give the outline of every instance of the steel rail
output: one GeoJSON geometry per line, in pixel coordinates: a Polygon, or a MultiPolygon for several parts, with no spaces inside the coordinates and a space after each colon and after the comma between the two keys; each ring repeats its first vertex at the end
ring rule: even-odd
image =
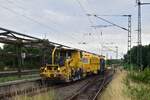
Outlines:
{"type": "Polygon", "coordinates": [[[106,85],[111,81],[113,74],[109,74],[111,73],[109,71],[108,76],[106,75],[104,79],[97,79],[96,77],[96,80],[93,80],[80,89],[77,93],[73,94],[72,96],[65,100],[76,100],[80,99],[78,100],[82,99],[91,100],[96,100],[99,94],[106,85]]]}
{"type": "MultiPolygon", "coordinates": [[[[12,83],[11,81],[9,84],[9,82],[6,84],[0,85],[0,100],[2,99],[4,100],[8,98],[10,99],[16,96],[20,95],[24,95],[24,94],[28,96],[32,96],[31,97],[39,94],[42,93],[48,92],[49,90],[54,89],[56,90],[59,89],[66,87],[71,88],[67,86],[74,86],[75,84],[79,84],[86,80],[86,78],[85,80],[77,81],[72,83],[71,81],[71,83],[55,84],[52,83],[52,84],[47,83],[41,79],[40,78],[38,79],[37,77],[37,81],[35,78],[35,81],[29,80],[17,81],[12,83]],[[23,85],[27,85],[28,84],[29,86],[29,83],[33,84],[37,83],[35,84],[39,84],[39,86],[38,87],[34,87],[28,86],[28,88],[23,89],[19,88],[19,89],[15,91],[11,91],[11,87],[13,88],[15,88],[13,87],[18,88],[20,84],[21,85],[24,87],[23,85]],[[5,89],[7,90],[8,88],[8,91],[5,91],[5,89]],[[16,86],[18,87],[15,87],[16,86]],[[3,92],[4,91],[6,92],[3,92]]],[[[91,78],[88,78],[87,80],[91,80],[91,78]]],[[[90,81],[88,81],[84,84],[86,84],[90,81]]]]}
{"type": "Polygon", "coordinates": [[[75,92],[77,93],[75,93],[69,97],[68,97],[64,100],[75,100],[79,94],[80,95],[83,91],[86,91],[84,90],[91,86],[96,79],[95,77],[94,79],[90,80],[81,88],[77,91],[75,92]]]}
{"type": "Polygon", "coordinates": [[[103,81],[103,82],[99,89],[92,100],[97,100],[99,95],[101,95],[102,90],[104,89],[107,84],[111,81],[114,73],[113,74],[109,76],[109,78],[105,81],[103,81]]]}

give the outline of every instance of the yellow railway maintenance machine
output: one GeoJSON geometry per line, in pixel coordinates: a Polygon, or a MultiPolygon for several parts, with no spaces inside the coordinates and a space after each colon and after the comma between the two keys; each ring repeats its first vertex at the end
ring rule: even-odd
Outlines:
{"type": "Polygon", "coordinates": [[[100,56],[86,52],[74,49],[68,49],[64,48],[58,49],[56,47],[53,49],[52,56],[52,64],[46,64],[45,66],[41,67],[40,74],[44,79],[60,80],[63,81],[68,82],[78,80],[87,76],[88,75],[102,73],[104,71],[105,63],[104,56],[100,56]]]}

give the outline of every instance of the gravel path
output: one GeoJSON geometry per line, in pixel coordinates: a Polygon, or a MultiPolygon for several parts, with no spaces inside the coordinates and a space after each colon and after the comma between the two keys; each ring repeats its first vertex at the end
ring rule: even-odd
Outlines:
{"type": "Polygon", "coordinates": [[[100,95],[98,100],[131,100],[131,99],[127,97],[124,93],[125,85],[124,86],[123,79],[125,78],[127,73],[124,71],[117,70],[116,74],[115,74],[111,83],[110,82],[106,89],[105,88],[101,96],[100,95]]]}

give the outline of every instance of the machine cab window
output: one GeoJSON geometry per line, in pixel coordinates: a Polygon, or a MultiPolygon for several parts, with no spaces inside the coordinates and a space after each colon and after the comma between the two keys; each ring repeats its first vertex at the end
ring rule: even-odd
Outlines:
{"type": "Polygon", "coordinates": [[[57,62],[58,63],[60,67],[65,65],[65,62],[66,60],[71,58],[71,51],[67,50],[62,50],[58,51],[59,53],[59,57],[57,58],[59,58],[57,62]]]}

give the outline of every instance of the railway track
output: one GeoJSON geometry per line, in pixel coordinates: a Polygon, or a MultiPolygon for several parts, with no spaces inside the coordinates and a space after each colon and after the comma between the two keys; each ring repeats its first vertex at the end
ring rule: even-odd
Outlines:
{"type": "MultiPolygon", "coordinates": [[[[49,85],[49,86],[42,81],[41,78],[37,78],[28,80],[18,81],[12,83],[8,83],[6,84],[0,85],[0,100],[5,100],[9,98],[9,99],[19,95],[24,95],[24,94],[31,97],[39,94],[47,92],[52,89],[55,91],[55,94],[60,96],[59,100],[79,100],[83,99],[88,100],[96,100],[96,99],[98,95],[104,87],[105,85],[111,81],[111,78],[113,74],[111,74],[104,78],[103,78],[98,75],[87,78],[86,79],[74,82],[65,84],[57,84],[49,85]]],[[[57,100],[57,98],[55,99],[57,100]]]]}
{"type": "Polygon", "coordinates": [[[67,100],[97,100],[98,95],[100,94],[102,90],[112,79],[113,73],[109,72],[107,73],[105,74],[107,74],[104,78],[96,77],[90,81],[85,86],[78,90],[79,91],[75,93],[71,96],[66,99],[67,100]]]}
{"type": "MultiPolygon", "coordinates": [[[[89,78],[88,78],[85,80],[78,81],[69,83],[53,84],[54,83],[47,85],[49,84],[44,83],[46,82],[44,81],[39,77],[40,78],[29,79],[16,81],[12,82],[8,82],[5,84],[0,84],[0,100],[11,100],[11,99],[16,97],[14,96],[24,95],[32,97],[42,93],[48,92],[49,90],[54,89],[55,91],[64,90],[64,88],[69,89],[71,88],[69,87],[74,87],[76,85],[80,86],[79,85],[82,87],[86,81],[87,80],[91,79],[89,78]]],[[[67,94],[62,94],[65,95],[67,94]]]]}

